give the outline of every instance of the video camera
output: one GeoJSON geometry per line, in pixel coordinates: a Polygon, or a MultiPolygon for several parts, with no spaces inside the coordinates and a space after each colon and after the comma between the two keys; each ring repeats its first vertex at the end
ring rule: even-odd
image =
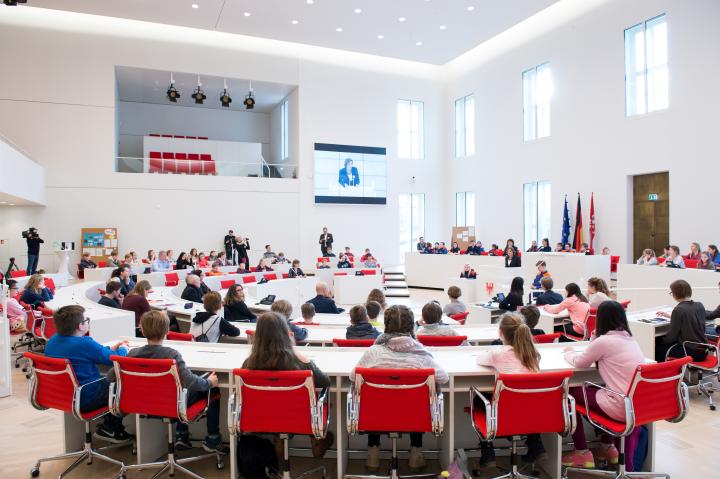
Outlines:
{"type": "Polygon", "coordinates": [[[33,227],[31,227],[26,230],[21,232],[22,238],[27,239],[39,237],[38,232],[37,234],[37,229],[33,227]]]}

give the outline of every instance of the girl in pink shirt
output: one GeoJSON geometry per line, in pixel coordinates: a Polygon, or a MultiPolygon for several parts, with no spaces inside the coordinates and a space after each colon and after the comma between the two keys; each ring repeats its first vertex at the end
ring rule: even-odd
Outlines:
{"type": "MultiPolygon", "coordinates": [[[[477,358],[477,365],[492,367],[502,374],[522,374],[539,372],[540,355],[533,343],[531,331],[521,316],[515,313],[504,313],[499,322],[499,336],[504,345],[483,351],[477,358]]],[[[527,440],[528,453],[523,459],[527,462],[536,462],[545,452],[539,434],[530,434],[527,440]]],[[[495,452],[492,442],[482,441],[480,445],[481,449],[481,454],[478,467],[495,467],[495,452]]],[[[493,393],[485,393],[486,397],[491,398],[493,393]]]]}
{"type": "Polygon", "coordinates": [[[7,315],[10,327],[10,331],[14,333],[20,333],[27,332],[26,326],[27,322],[27,313],[15,298],[18,294],[19,290],[16,281],[12,280],[8,280],[9,292],[9,296],[7,302],[7,315]]]}
{"type": "Polygon", "coordinates": [[[573,325],[565,325],[565,332],[583,336],[584,334],[587,315],[590,308],[587,298],[582,293],[579,286],[575,283],[570,283],[565,286],[566,294],[566,298],[560,304],[554,305],[547,305],[543,306],[544,310],[550,313],[555,314],[559,313],[564,310],[567,310],[573,325]]]}
{"type": "MultiPolygon", "coordinates": [[[[607,388],[621,394],[626,394],[637,367],[646,361],[638,344],[633,338],[628,326],[626,315],[623,307],[615,301],[605,301],[598,307],[596,332],[589,345],[582,353],[574,351],[572,347],[565,348],[565,358],[573,367],[588,368],[596,364],[600,375],[607,388]]],[[[587,392],[587,406],[592,410],[611,418],[622,422],[626,421],[624,402],[621,397],[604,390],[588,387],[587,392]]],[[[576,451],[563,455],[562,465],[581,467],[594,467],[595,463],[593,455],[588,449],[582,421],[578,420],[576,429],[572,436],[576,451]]],[[[602,441],[608,446],[595,451],[595,458],[614,464],[618,463],[618,451],[605,436],[602,441]]],[[[628,470],[632,470],[632,460],[636,443],[633,435],[626,442],[626,458],[628,470]]],[[[570,390],[578,405],[585,405],[582,387],[575,387],[570,390]]]]}

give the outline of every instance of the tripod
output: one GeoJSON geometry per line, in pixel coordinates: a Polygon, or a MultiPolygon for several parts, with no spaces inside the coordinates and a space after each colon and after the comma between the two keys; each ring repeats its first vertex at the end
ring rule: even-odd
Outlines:
{"type": "Polygon", "coordinates": [[[4,276],[5,278],[9,278],[13,270],[19,271],[19,267],[15,264],[15,258],[10,256],[9,260],[9,264],[4,276]]]}

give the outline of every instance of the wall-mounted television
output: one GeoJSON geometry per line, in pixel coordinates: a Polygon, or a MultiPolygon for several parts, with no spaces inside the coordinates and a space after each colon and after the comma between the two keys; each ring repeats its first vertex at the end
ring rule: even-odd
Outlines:
{"type": "Polygon", "coordinates": [[[315,143],[314,150],[315,169],[314,174],[314,192],[316,204],[378,204],[385,205],[387,201],[387,179],[386,148],[376,147],[315,143]]]}

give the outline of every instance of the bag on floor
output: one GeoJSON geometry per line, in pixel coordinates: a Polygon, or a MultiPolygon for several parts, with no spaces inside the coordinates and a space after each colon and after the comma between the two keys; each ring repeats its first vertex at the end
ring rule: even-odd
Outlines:
{"type": "Polygon", "coordinates": [[[265,479],[278,477],[278,460],[273,442],[255,435],[241,435],[238,440],[237,453],[238,469],[241,475],[246,479],[265,479]]]}

